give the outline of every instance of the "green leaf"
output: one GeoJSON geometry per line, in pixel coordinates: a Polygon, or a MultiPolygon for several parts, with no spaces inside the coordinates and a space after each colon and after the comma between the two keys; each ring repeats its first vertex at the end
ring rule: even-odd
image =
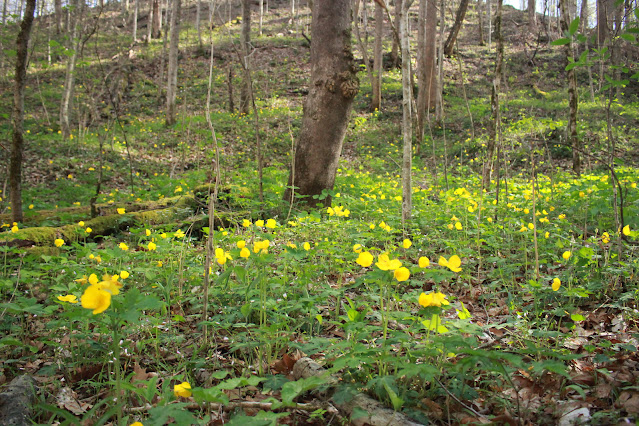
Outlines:
{"type": "Polygon", "coordinates": [[[571,23],[569,27],[568,31],[571,36],[575,34],[579,27],[580,19],[581,18],[577,17],[571,23]]]}
{"type": "Polygon", "coordinates": [[[626,33],[620,35],[621,38],[627,41],[632,42],[634,43],[636,40],[636,36],[632,34],[626,33]]]}
{"type": "Polygon", "coordinates": [[[307,378],[289,382],[285,383],[282,388],[281,393],[282,400],[284,404],[289,405],[293,405],[293,399],[295,398],[304,392],[314,389],[319,386],[326,382],[325,378],[318,376],[312,376],[307,378]]]}
{"type": "Polygon", "coordinates": [[[577,322],[584,321],[585,319],[583,315],[577,314],[571,314],[571,317],[572,321],[577,322]]]}
{"type": "Polygon", "coordinates": [[[383,385],[390,399],[392,404],[395,411],[400,411],[404,403],[404,400],[398,396],[394,390],[387,384],[389,383],[384,382],[383,385]]]}
{"type": "Polygon", "coordinates": [[[555,46],[559,46],[568,44],[570,43],[570,39],[568,38],[561,38],[556,40],[555,39],[552,43],[551,41],[551,45],[555,46]]]}

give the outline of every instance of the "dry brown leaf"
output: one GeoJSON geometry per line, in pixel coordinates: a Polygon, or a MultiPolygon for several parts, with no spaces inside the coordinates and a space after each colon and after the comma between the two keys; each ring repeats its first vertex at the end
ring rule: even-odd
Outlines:
{"type": "Polygon", "coordinates": [[[76,415],[83,415],[86,411],[92,407],[92,405],[87,403],[80,402],[77,398],[77,396],[73,390],[68,387],[61,388],[56,396],[56,403],[60,409],[61,408],[65,409],[76,415]]]}

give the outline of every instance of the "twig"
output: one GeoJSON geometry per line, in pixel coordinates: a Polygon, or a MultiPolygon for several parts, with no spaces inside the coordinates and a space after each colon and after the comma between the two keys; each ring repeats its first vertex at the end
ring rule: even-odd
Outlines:
{"type": "MultiPolygon", "coordinates": [[[[201,404],[193,403],[186,405],[185,408],[191,410],[197,410],[206,407],[212,410],[223,411],[232,411],[238,408],[258,409],[271,411],[290,410],[301,410],[310,412],[318,410],[326,410],[326,412],[334,415],[338,414],[338,410],[329,403],[297,403],[293,406],[272,408],[274,403],[255,401],[239,401],[235,402],[230,402],[226,404],[216,403],[201,404]]],[[[125,408],[123,412],[130,413],[143,413],[154,407],[149,404],[138,407],[125,408]]]]}
{"type": "Polygon", "coordinates": [[[488,421],[485,416],[479,413],[471,407],[467,405],[463,402],[456,396],[452,393],[443,385],[439,379],[435,378],[435,380],[442,389],[451,397],[457,402],[465,408],[481,419],[484,420],[488,421]]]}

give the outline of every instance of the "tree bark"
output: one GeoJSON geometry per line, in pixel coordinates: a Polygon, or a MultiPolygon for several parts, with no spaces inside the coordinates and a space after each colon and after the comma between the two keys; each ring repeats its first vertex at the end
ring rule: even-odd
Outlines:
{"type": "Polygon", "coordinates": [[[21,222],[23,218],[21,186],[22,178],[22,165],[24,149],[23,127],[24,121],[24,91],[26,83],[26,75],[28,51],[28,47],[34,16],[36,0],[27,0],[26,9],[24,15],[16,41],[17,49],[15,74],[14,105],[12,116],[13,135],[9,169],[9,179],[10,197],[12,209],[12,218],[14,222],[21,222]]]}
{"type": "MultiPolygon", "coordinates": [[[[241,38],[242,66],[245,71],[249,69],[250,51],[251,45],[250,35],[251,23],[251,0],[242,0],[242,29],[241,38]]],[[[247,77],[246,71],[243,74],[243,80],[240,92],[240,114],[249,114],[251,103],[251,97],[250,82],[247,77]]]]}
{"type": "Polygon", "coordinates": [[[533,34],[536,30],[537,23],[536,18],[536,0],[528,0],[528,7],[527,11],[528,13],[528,17],[529,31],[533,34]]]}
{"type": "Polygon", "coordinates": [[[580,15],[580,28],[582,32],[583,33],[584,33],[588,30],[589,26],[588,27],[589,15],[588,0],[582,0],[581,4],[580,15]]]}
{"type": "Polygon", "coordinates": [[[419,26],[424,28],[423,39],[419,41],[418,47],[420,51],[418,55],[418,71],[419,87],[417,103],[417,123],[419,143],[421,143],[423,139],[426,117],[430,110],[435,106],[437,98],[436,47],[437,31],[437,5],[436,0],[422,0],[420,3],[420,21],[424,18],[424,24],[419,26]]]}
{"type": "MultiPolygon", "coordinates": [[[[311,207],[316,206],[320,200],[312,197],[333,188],[339,159],[352,105],[353,100],[359,89],[359,83],[356,73],[351,46],[351,0],[322,0],[314,3],[312,28],[311,61],[311,79],[309,93],[306,99],[300,132],[298,136],[294,166],[289,177],[287,189],[284,196],[285,201],[291,199],[291,187],[295,185],[297,194],[308,197],[304,200],[311,207]]],[[[331,199],[330,194],[322,201],[324,205],[330,205],[331,199]]]]}
{"type": "Polygon", "coordinates": [[[196,23],[195,23],[198,39],[198,46],[201,48],[203,45],[200,26],[201,24],[201,0],[196,0],[196,23]]]}
{"type": "Polygon", "coordinates": [[[502,12],[503,0],[498,0],[497,7],[497,15],[495,19],[495,32],[497,39],[497,55],[491,95],[491,115],[492,117],[488,142],[487,155],[484,164],[482,180],[482,185],[485,190],[489,190],[490,186],[494,163],[495,149],[500,142],[501,138],[500,89],[501,91],[501,78],[504,54],[502,28],[502,12]]]}
{"type": "Polygon", "coordinates": [[[383,67],[383,56],[382,49],[383,43],[384,13],[383,9],[379,3],[375,3],[375,34],[374,57],[373,69],[372,92],[371,106],[370,107],[372,111],[381,110],[381,91],[383,67]]]}
{"type": "Polygon", "coordinates": [[[135,0],[134,5],[133,25],[132,32],[133,43],[135,43],[137,39],[137,30],[138,22],[139,4],[139,0],[135,0]]]}
{"type": "Polygon", "coordinates": [[[81,12],[77,8],[77,1],[74,3],[75,9],[69,11],[69,22],[68,29],[70,38],[67,47],[71,52],[67,60],[64,85],[63,86],[63,93],[61,101],[60,114],[60,125],[63,138],[68,138],[71,130],[70,125],[70,111],[72,107],[73,92],[75,83],[75,69],[80,40],[79,31],[81,12]]]}
{"type": "Polygon", "coordinates": [[[479,45],[482,46],[485,44],[484,38],[483,19],[483,0],[477,0],[478,25],[479,35],[479,45]]]}
{"type": "MultiPolygon", "coordinates": [[[[391,51],[391,58],[393,62],[393,66],[396,68],[400,67],[399,41],[393,36],[391,51]]],[[[394,27],[398,29],[402,6],[402,0],[395,0],[395,9],[394,7],[395,15],[395,22],[394,27]]]]}
{"type": "Polygon", "coordinates": [[[153,13],[152,11],[151,34],[151,38],[155,39],[159,39],[161,36],[161,17],[160,4],[160,0],[152,0],[152,5],[153,13]]]}
{"type": "MultiPolygon", "coordinates": [[[[581,164],[579,150],[580,149],[577,130],[578,97],[575,70],[573,67],[567,73],[570,112],[567,129],[567,133],[568,139],[573,149],[573,172],[579,177],[581,170],[581,164]]],[[[571,17],[567,3],[567,0],[560,0],[561,26],[563,32],[567,32],[571,21],[571,17]]],[[[565,45],[567,63],[570,59],[574,61],[575,57],[574,46],[571,37],[569,43],[565,45]]]]}
{"type": "MultiPolygon", "coordinates": [[[[412,110],[411,112],[412,100],[411,67],[410,44],[408,26],[408,12],[413,0],[404,0],[402,8],[401,18],[399,22],[399,32],[401,43],[402,83],[402,129],[403,143],[402,176],[402,223],[405,224],[410,221],[412,208],[412,110]]],[[[435,1],[429,0],[429,3],[435,1]]]]}
{"type": "Polygon", "coordinates": [[[451,56],[455,45],[456,40],[464,20],[467,9],[468,8],[469,0],[461,0],[456,13],[455,21],[447,39],[444,48],[444,55],[451,56]]]}
{"type": "Polygon", "coordinates": [[[180,22],[180,16],[181,0],[173,0],[173,10],[171,14],[170,33],[170,42],[168,68],[166,116],[166,125],[169,126],[176,124],[176,106],[177,84],[178,58],[180,22]]]}
{"type": "Polygon", "coordinates": [[[62,18],[63,14],[62,9],[62,1],[60,0],[54,0],[54,10],[56,29],[56,34],[60,34],[62,31],[62,18]]]}

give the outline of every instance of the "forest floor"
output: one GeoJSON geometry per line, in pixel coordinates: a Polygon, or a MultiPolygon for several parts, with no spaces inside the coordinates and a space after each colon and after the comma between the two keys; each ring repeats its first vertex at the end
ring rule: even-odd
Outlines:
{"type": "MultiPolygon", "coordinates": [[[[572,153],[565,143],[568,104],[562,48],[547,44],[561,35],[541,24],[538,35],[527,33],[525,14],[507,6],[504,10],[505,57],[501,171],[486,192],[480,186],[490,119],[490,89],[495,57],[494,44],[479,46],[477,15],[472,6],[460,35],[458,55],[445,59],[444,120],[432,123],[413,161],[413,218],[407,225],[401,221],[401,74],[389,66],[384,73],[382,110],[369,111],[370,84],[363,69],[330,206],[309,212],[282,201],[309,76],[309,10],[302,6],[293,22],[288,2],[271,2],[261,37],[257,35],[257,14],[253,14],[255,51],[251,57],[259,117],[229,111],[230,98],[237,104],[242,73],[238,64],[239,10],[219,6],[216,27],[198,44],[193,7],[187,5],[181,38],[178,125],[165,126],[162,40],[132,45],[114,12],[86,43],[78,69],[75,97],[77,128],[69,139],[62,139],[56,121],[64,70],[62,38],[51,44],[44,20],[36,21],[26,101],[24,183],[25,221],[13,225],[5,190],[0,197],[0,387],[26,373],[39,385],[33,417],[37,424],[281,424],[383,424],[399,422],[429,424],[625,424],[639,421],[639,172],[637,168],[639,104],[634,79],[617,98],[600,89],[598,70],[593,71],[596,91],[591,99],[587,67],[578,69],[580,97],[579,134],[584,147],[582,175],[572,174],[572,153]],[[209,195],[217,148],[221,175],[214,230],[208,229],[209,195]],[[211,115],[217,146],[205,119],[211,39],[214,59],[211,115]],[[262,195],[258,188],[256,131],[264,153],[262,195]],[[100,215],[92,219],[88,205],[95,196],[100,215]],[[380,406],[362,404],[361,395],[371,396],[380,406]],[[327,369],[314,371],[310,359],[327,369]],[[49,64],[46,45],[54,50],[49,64]]],[[[10,99],[11,82],[5,67],[0,89],[4,99],[10,99]]],[[[16,33],[9,25],[1,33],[5,47],[16,33]]],[[[5,168],[9,147],[2,144],[0,159],[5,168]]],[[[0,129],[9,141],[10,123],[6,119],[0,129]]],[[[0,113],[9,118],[11,106],[4,102],[0,113]]]]}

